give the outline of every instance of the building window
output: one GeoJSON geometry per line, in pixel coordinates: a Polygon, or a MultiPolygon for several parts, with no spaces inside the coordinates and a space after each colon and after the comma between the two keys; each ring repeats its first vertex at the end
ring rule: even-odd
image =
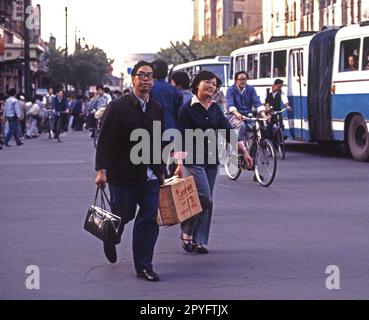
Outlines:
{"type": "Polygon", "coordinates": [[[234,26],[238,26],[243,25],[243,16],[242,12],[234,12],[234,26]]]}
{"type": "Polygon", "coordinates": [[[303,16],[308,15],[312,14],[311,13],[311,0],[302,0],[301,4],[302,14],[303,16]]]}

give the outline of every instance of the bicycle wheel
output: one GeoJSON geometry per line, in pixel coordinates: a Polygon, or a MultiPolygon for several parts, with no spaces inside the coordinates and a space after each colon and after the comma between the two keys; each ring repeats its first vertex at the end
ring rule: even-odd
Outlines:
{"type": "Polygon", "coordinates": [[[284,160],[285,158],[285,145],[284,134],[282,128],[279,127],[276,132],[276,137],[275,135],[276,141],[276,145],[278,153],[281,159],[284,160]]]}
{"type": "Polygon", "coordinates": [[[48,137],[49,139],[53,139],[54,138],[54,134],[53,129],[54,123],[51,117],[52,116],[48,116],[48,137]]]}
{"type": "Polygon", "coordinates": [[[275,177],[277,166],[277,161],[274,147],[270,140],[264,138],[257,146],[254,158],[254,166],[255,164],[254,172],[258,183],[264,187],[271,185],[275,177]]]}
{"type": "Polygon", "coordinates": [[[60,116],[57,120],[56,132],[58,144],[59,143],[61,142],[61,136],[60,138],[61,132],[61,119],[60,116]]]}
{"type": "MultiPolygon", "coordinates": [[[[225,159],[224,165],[225,171],[229,179],[233,180],[237,180],[241,174],[242,170],[240,167],[240,163],[238,155],[236,159],[236,154],[232,154],[233,150],[231,145],[227,143],[224,149],[223,150],[225,151],[224,155],[225,159]]],[[[220,159],[222,158],[221,156],[220,159]]]]}
{"type": "Polygon", "coordinates": [[[93,139],[94,143],[94,147],[96,148],[98,143],[99,131],[99,130],[95,128],[94,131],[95,131],[94,134],[94,139],[93,137],[94,141],[93,139]]]}

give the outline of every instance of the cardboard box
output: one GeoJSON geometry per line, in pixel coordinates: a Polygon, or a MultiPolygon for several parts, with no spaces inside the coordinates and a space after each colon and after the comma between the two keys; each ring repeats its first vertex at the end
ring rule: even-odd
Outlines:
{"type": "Polygon", "coordinates": [[[167,180],[165,184],[160,187],[159,208],[157,218],[157,222],[159,226],[172,225],[178,224],[203,211],[202,209],[193,177],[191,176],[186,178],[181,178],[175,177],[167,180]]]}

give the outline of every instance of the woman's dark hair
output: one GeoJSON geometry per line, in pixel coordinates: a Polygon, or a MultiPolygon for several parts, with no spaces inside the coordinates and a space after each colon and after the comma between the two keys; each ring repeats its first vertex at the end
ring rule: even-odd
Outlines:
{"type": "Polygon", "coordinates": [[[217,78],[215,74],[212,72],[204,70],[202,70],[196,75],[192,82],[191,88],[193,93],[193,94],[197,95],[198,91],[198,87],[201,81],[215,79],[217,78]]]}
{"type": "Polygon", "coordinates": [[[217,87],[218,88],[220,88],[222,84],[222,82],[220,78],[218,77],[216,77],[217,87]]]}
{"type": "Polygon", "coordinates": [[[172,74],[172,79],[175,83],[176,85],[180,86],[184,89],[186,90],[189,89],[190,85],[190,79],[187,73],[183,71],[178,71],[172,74]]]}
{"type": "Polygon", "coordinates": [[[154,72],[154,69],[153,64],[143,60],[142,60],[138,62],[134,65],[134,66],[132,70],[131,75],[132,77],[136,76],[137,73],[139,69],[143,66],[147,66],[151,67],[151,68],[154,72]]]}
{"type": "Polygon", "coordinates": [[[166,78],[168,73],[168,65],[164,60],[158,59],[154,61],[153,61],[152,65],[153,65],[154,74],[154,78],[157,79],[162,80],[166,78]]]}
{"type": "Polygon", "coordinates": [[[104,91],[104,89],[103,85],[97,85],[96,88],[96,90],[99,90],[100,89],[104,91]]]}

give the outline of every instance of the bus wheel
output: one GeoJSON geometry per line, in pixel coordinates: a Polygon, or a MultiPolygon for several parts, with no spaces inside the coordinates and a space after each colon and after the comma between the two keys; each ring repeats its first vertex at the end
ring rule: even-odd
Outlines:
{"type": "Polygon", "coordinates": [[[349,149],[352,156],[355,160],[362,161],[367,161],[369,157],[369,137],[367,128],[366,123],[363,117],[359,115],[355,115],[351,120],[349,125],[347,138],[348,144],[349,149]]]}

